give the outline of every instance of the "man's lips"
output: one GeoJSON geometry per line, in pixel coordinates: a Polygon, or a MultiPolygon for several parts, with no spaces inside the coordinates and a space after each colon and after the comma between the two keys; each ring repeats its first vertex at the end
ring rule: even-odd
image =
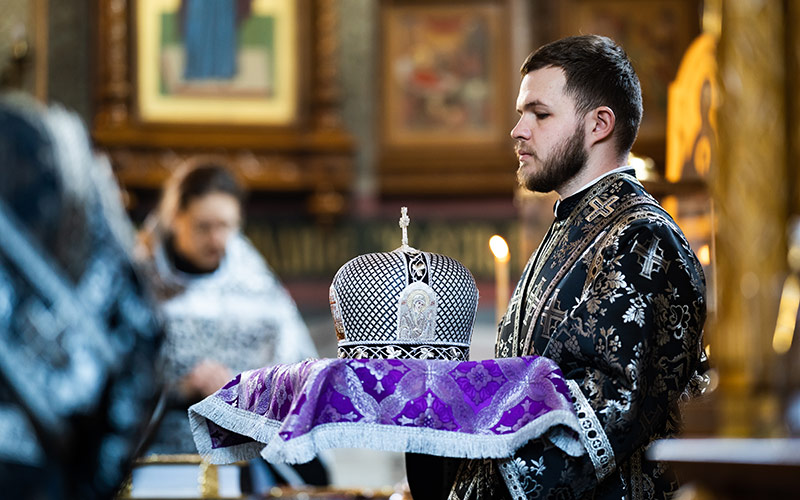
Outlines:
{"type": "Polygon", "coordinates": [[[517,146],[516,148],[515,146],[515,151],[518,157],[521,159],[524,157],[530,157],[534,156],[533,151],[517,146]]]}
{"type": "Polygon", "coordinates": [[[517,150],[516,152],[519,159],[525,159],[534,156],[532,151],[524,150],[517,150]]]}

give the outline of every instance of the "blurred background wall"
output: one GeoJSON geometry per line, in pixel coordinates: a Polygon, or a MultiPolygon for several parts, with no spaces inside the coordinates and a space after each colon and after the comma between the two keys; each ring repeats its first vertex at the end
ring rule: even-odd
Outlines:
{"type": "MultiPolygon", "coordinates": [[[[48,61],[48,97],[78,110],[91,126],[98,147],[109,154],[128,195],[128,206],[134,221],[141,221],[156,202],[160,183],[176,165],[199,154],[217,157],[237,168],[251,189],[246,232],[293,291],[302,309],[327,313],[326,285],[340,265],[359,253],[394,249],[400,243],[396,222],[401,204],[410,207],[412,245],[458,258],[473,271],[481,286],[483,308],[494,308],[494,264],[486,242],[493,233],[506,237],[512,249],[511,274],[515,279],[548,223],[551,199],[531,199],[515,192],[515,162],[508,133],[515,120],[514,106],[520,61],[534,48],[551,39],[578,32],[602,32],[617,38],[629,51],[642,78],[648,114],[634,152],[648,159],[653,189],[659,197],[677,191],[693,191],[697,183],[676,188],[665,183],[666,92],[686,48],[700,29],[700,1],[627,2],[498,0],[446,2],[403,0],[297,1],[295,11],[276,21],[294,29],[298,42],[292,54],[273,56],[294,58],[297,113],[286,123],[270,122],[268,109],[262,122],[237,123],[235,111],[213,118],[145,118],[143,73],[170,63],[163,53],[143,63],[142,38],[159,29],[153,7],[134,9],[135,4],[119,0],[108,2],[69,2],[48,10],[43,20],[51,28],[48,61]]],[[[160,2],[168,12],[180,2],[160,2]]],[[[252,15],[259,16],[257,0],[252,15]]]]}

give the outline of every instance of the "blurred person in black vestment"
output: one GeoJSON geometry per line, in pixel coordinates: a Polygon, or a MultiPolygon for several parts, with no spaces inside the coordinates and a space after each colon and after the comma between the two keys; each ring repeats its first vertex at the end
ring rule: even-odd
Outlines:
{"type": "Polygon", "coordinates": [[[19,499],[109,499],[116,493],[143,444],[155,414],[161,386],[156,361],[163,333],[150,302],[146,299],[128,255],[133,245],[132,229],[122,208],[108,163],[92,155],[84,128],[75,116],[59,108],[45,109],[26,96],[0,96],[0,267],[0,497],[19,499]]]}

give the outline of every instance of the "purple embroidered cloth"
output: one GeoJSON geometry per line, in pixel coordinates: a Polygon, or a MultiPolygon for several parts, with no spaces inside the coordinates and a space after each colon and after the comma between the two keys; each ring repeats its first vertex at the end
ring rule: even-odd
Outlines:
{"type": "Polygon", "coordinates": [[[578,422],[567,386],[557,365],[547,358],[530,356],[479,361],[462,361],[399,359],[322,359],[243,372],[217,392],[189,408],[189,416],[198,451],[215,463],[229,463],[262,455],[267,461],[296,463],[308,461],[321,450],[329,448],[366,448],[454,457],[479,458],[507,457],[531,439],[541,437],[548,439],[572,456],[585,452],[577,437],[578,422]]]}

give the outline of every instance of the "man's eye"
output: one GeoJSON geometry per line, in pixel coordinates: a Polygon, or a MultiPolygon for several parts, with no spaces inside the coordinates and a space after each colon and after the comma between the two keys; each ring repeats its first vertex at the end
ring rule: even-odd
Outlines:
{"type": "Polygon", "coordinates": [[[536,115],[537,119],[542,120],[550,116],[550,114],[548,113],[536,113],[536,115]]]}

